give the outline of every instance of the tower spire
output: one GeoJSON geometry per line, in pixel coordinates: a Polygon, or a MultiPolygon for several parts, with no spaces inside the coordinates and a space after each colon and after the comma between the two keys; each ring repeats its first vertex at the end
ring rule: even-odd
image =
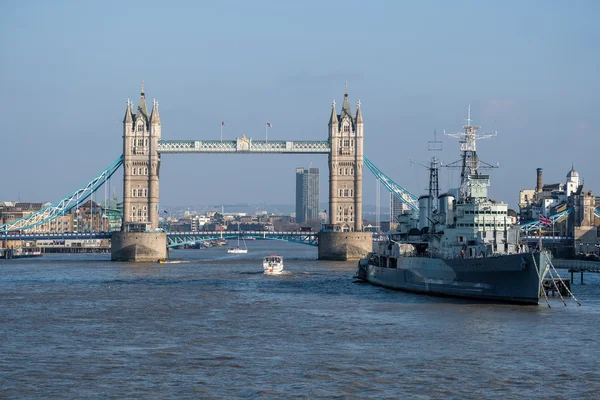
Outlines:
{"type": "Polygon", "coordinates": [[[124,118],[123,123],[131,123],[133,120],[131,108],[131,102],[129,98],[127,101],[127,103],[126,112],[124,118]]]}
{"type": "Polygon", "coordinates": [[[148,112],[145,99],[144,81],[142,79],[142,84],[140,96],[140,100],[137,108],[138,114],[142,114],[144,119],[148,122],[148,112]]]}
{"type": "Polygon", "coordinates": [[[329,122],[329,126],[336,126],[338,123],[338,121],[336,109],[336,104],[335,100],[333,100],[332,105],[332,110],[329,122]]]}
{"type": "Polygon", "coordinates": [[[155,99],[154,98],[153,103],[152,111],[151,113],[150,120],[152,124],[160,124],[159,105],[158,101],[155,99]]]}
{"type": "Polygon", "coordinates": [[[340,119],[344,119],[344,115],[348,115],[352,120],[352,115],[351,110],[349,105],[348,92],[348,87],[347,80],[345,84],[345,89],[344,100],[342,105],[342,109],[340,115],[340,119]]]}
{"type": "Polygon", "coordinates": [[[359,99],[357,102],[356,123],[363,123],[363,119],[361,109],[360,110],[361,103],[359,99]]]}

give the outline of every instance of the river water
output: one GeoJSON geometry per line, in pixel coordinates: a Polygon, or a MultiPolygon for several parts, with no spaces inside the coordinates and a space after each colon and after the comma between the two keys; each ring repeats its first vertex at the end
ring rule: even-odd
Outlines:
{"type": "Polygon", "coordinates": [[[172,264],[111,263],[108,255],[48,255],[38,259],[0,260],[0,398],[224,398],[270,399],[291,398],[322,399],[401,399],[502,399],[543,398],[600,399],[600,276],[586,273],[584,286],[577,280],[571,288],[583,305],[579,307],[572,300],[565,308],[558,297],[551,298],[551,310],[543,302],[538,306],[498,305],[404,293],[352,282],[356,263],[317,261],[316,247],[278,242],[250,241],[248,254],[228,255],[224,247],[205,250],[179,250],[171,253],[172,264]],[[262,257],[273,251],[283,256],[287,273],[278,277],[262,275],[262,257]]]}

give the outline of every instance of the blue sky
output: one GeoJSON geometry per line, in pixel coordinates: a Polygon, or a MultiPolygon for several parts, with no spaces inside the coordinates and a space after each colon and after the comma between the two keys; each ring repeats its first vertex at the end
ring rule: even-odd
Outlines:
{"type": "MultiPolygon", "coordinates": [[[[225,139],[244,135],[263,140],[265,121],[273,122],[269,140],[326,140],[331,100],[341,104],[346,79],[353,106],[359,98],[365,122],[365,153],[382,171],[417,195],[426,190],[427,172],[409,161],[428,161],[427,143],[435,131],[457,132],[465,122],[467,105],[471,103],[473,120],[484,132],[497,131],[499,136],[477,143],[481,158],[501,168],[492,172],[491,197],[516,206],[519,189],[535,187],[535,169],[542,166],[546,183],[563,181],[573,162],[588,188],[600,194],[597,154],[600,147],[600,48],[600,1],[306,1],[201,1],[145,2],[3,1],[0,5],[0,111],[3,129],[0,150],[4,174],[0,188],[0,200],[56,201],[88,181],[121,154],[122,119],[128,97],[138,104],[141,79],[145,81],[147,98],[160,101],[164,140],[218,139],[220,122],[226,120],[225,139]]],[[[296,166],[320,167],[322,202],[327,198],[327,159],[318,155],[164,155],[161,170],[161,203],[165,205],[249,202],[294,203],[296,166]]],[[[447,163],[460,157],[456,140],[444,137],[442,159],[447,163]]],[[[365,203],[375,204],[376,181],[366,171],[363,190],[365,203]]],[[[441,173],[441,187],[456,186],[458,171],[441,173]]],[[[120,178],[112,181],[121,194],[120,178]]]]}

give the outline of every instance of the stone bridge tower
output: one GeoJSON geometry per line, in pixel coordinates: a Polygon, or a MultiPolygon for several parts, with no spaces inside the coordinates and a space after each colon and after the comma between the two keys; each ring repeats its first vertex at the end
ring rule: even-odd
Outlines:
{"type": "Polygon", "coordinates": [[[111,236],[111,260],[116,261],[140,261],[144,262],[162,260],[167,258],[167,244],[166,233],[158,231],[159,181],[160,155],[157,150],[159,141],[161,137],[161,124],[158,108],[158,103],[154,100],[151,115],[147,109],[143,81],[141,95],[135,115],[132,109],[132,103],[128,101],[123,124],[123,222],[121,232],[113,232],[111,236]]]}
{"type": "Polygon", "coordinates": [[[160,155],[157,151],[158,143],[161,137],[161,123],[158,108],[158,103],[154,100],[151,115],[147,109],[143,84],[141,95],[135,115],[132,110],[132,104],[129,100],[123,122],[123,153],[124,157],[123,164],[124,171],[123,176],[123,221],[122,230],[126,232],[133,231],[137,232],[148,231],[154,231],[158,228],[159,182],[160,155]]]}
{"type": "Polygon", "coordinates": [[[329,140],[331,144],[331,153],[329,157],[329,223],[333,225],[335,230],[344,232],[353,231],[361,232],[363,228],[362,209],[362,184],[363,162],[363,119],[360,107],[360,100],[357,104],[356,114],[352,114],[349,104],[347,84],[341,111],[339,116],[336,111],[335,101],[333,102],[329,125],[329,140]]]}

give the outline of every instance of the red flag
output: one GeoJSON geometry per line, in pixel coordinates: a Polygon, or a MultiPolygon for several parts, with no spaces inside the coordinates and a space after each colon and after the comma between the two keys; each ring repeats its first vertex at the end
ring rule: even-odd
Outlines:
{"type": "Polygon", "coordinates": [[[268,120],[266,123],[268,127],[272,127],[272,125],[268,120]]]}

